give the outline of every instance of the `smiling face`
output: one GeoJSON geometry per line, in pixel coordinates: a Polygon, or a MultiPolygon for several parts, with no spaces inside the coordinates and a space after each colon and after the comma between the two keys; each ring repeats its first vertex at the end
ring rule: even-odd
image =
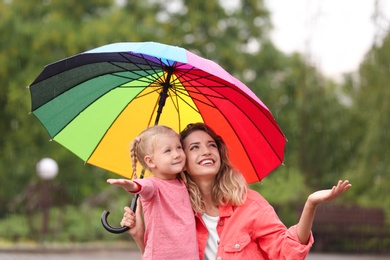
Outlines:
{"type": "Polygon", "coordinates": [[[186,164],[186,170],[188,173],[194,180],[199,179],[199,180],[208,178],[213,180],[218,172],[221,166],[221,160],[218,148],[216,143],[212,137],[204,131],[200,130],[196,130],[187,136],[183,141],[183,145],[184,151],[187,157],[186,164]]]}
{"type": "Polygon", "coordinates": [[[182,171],[186,162],[186,156],[182,148],[180,141],[179,136],[175,135],[169,135],[165,134],[160,136],[156,142],[153,142],[153,153],[145,156],[144,161],[149,167],[153,173],[155,177],[162,179],[175,179],[178,173],[182,171]]]}

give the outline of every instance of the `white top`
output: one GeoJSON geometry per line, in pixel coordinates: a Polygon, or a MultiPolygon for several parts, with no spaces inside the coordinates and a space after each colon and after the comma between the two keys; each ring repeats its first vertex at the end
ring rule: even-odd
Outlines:
{"type": "Polygon", "coordinates": [[[214,260],[216,256],[218,247],[219,239],[219,237],[216,229],[219,218],[219,216],[213,217],[215,216],[210,216],[205,213],[203,213],[202,218],[204,222],[209,234],[204,255],[204,259],[207,260],[214,260]]]}

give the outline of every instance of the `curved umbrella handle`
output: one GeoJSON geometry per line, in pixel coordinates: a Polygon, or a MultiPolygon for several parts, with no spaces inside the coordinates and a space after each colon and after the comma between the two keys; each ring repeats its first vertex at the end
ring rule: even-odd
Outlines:
{"type": "MultiPolygon", "coordinates": [[[[111,213],[108,211],[104,211],[101,218],[101,222],[104,228],[108,231],[115,234],[121,234],[128,231],[129,229],[130,228],[126,226],[117,228],[110,226],[107,221],[108,215],[111,213]]],[[[134,212],[135,212],[137,205],[138,194],[137,194],[133,197],[130,208],[134,212]]]]}
{"type": "Polygon", "coordinates": [[[125,232],[129,230],[129,227],[124,227],[116,228],[109,225],[107,221],[108,215],[111,213],[108,211],[104,211],[102,215],[101,220],[103,227],[108,231],[115,234],[120,234],[125,232]]]}

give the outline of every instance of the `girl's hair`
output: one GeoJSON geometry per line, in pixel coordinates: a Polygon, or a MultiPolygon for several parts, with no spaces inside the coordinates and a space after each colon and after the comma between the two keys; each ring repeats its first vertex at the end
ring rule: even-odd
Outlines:
{"type": "MultiPolygon", "coordinates": [[[[237,169],[233,167],[229,159],[228,150],[227,146],[221,136],[217,135],[211,128],[203,123],[197,123],[193,124],[189,124],[180,134],[180,139],[182,144],[187,137],[192,133],[196,131],[203,131],[210,135],[217,145],[221,160],[221,166],[212,185],[212,201],[216,206],[230,204],[234,206],[242,205],[245,202],[247,193],[247,184],[245,178],[237,169]]],[[[185,175],[184,181],[186,184],[189,192],[193,210],[198,213],[203,213],[205,210],[205,206],[200,190],[188,172],[184,171],[185,175]]]]}
{"type": "Polygon", "coordinates": [[[137,178],[136,174],[136,170],[137,161],[139,161],[142,166],[147,170],[151,171],[147,164],[146,164],[144,160],[145,156],[153,154],[155,144],[158,140],[161,135],[179,136],[172,128],[165,126],[161,125],[157,125],[148,128],[141,132],[138,137],[137,137],[132,141],[130,150],[132,162],[133,179],[137,178]]]}

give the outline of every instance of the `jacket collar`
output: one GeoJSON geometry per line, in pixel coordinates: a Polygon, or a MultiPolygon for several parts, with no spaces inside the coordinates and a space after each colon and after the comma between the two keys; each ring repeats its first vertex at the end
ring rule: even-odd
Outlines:
{"type": "Polygon", "coordinates": [[[219,206],[219,214],[220,218],[223,217],[229,217],[233,214],[234,210],[234,207],[230,204],[226,204],[228,205],[221,206],[223,205],[219,206]]]}
{"type": "MultiPolygon", "coordinates": [[[[219,208],[219,217],[230,217],[233,213],[235,209],[231,204],[226,204],[228,205],[220,205],[219,208]]],[[[198,213],[196,213],[196,216],[201,219],[202,218],[202,214],[198,213]]]]}

